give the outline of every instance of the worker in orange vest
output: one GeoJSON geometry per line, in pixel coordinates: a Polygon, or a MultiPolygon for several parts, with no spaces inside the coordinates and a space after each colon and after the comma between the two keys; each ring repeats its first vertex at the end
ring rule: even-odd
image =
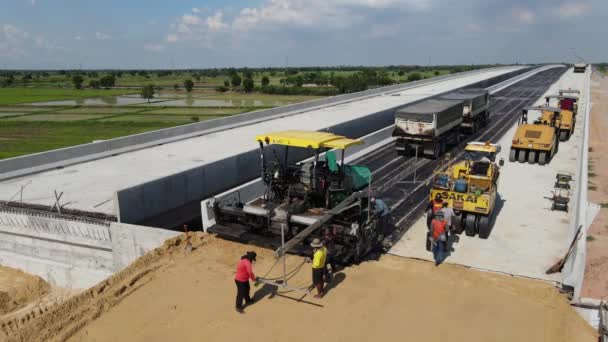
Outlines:
{"type": "Polygon", "coordinates": [[[432,202],[431,204],[432,206],[432,212],[435,213],[443,209],[443,200],[440,194],[436,194],[435,198],[432,202]]]}
{"type": "Polygon", "coordinates": [[[447,240],[447,222],[444,218],[444,213],[440,210],[434,214],[434,218],[431,222],[431,229],[430,236],[432,249],[436,267],[444,260],[445,256],[447,240]]]}
{"type": "Polygon", "coordinates": [[[427,216],[427,228],[430,232],[431,228],[431,222],[434,217],[435,213],[443,209],[443,200],[440,194],[436,194],[435,199],[430,202],[427,207],[427,210],[431,210],[429,214],[427,216]]]}

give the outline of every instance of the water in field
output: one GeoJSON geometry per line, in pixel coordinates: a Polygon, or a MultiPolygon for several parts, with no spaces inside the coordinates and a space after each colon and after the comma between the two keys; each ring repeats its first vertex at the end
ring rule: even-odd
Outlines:
{"type": "Polygon", "coordinates": [[[287,105],[294,102],[288,101],[267,100],[251,99],[225,100],[223,99],[180,99],[178,100],[174,100],[151,103],[152,106],[164,106],[187,107],[274,107],[287,105]]]}
{"type": "MultiPolygon", "coordinates": [[[[128,96],[111,96],[113,97],[91,98],[84,99],[66,100],[56,101],[38,102],[32,103],[29,105],[40,106],[107,106],[111,106],[132,105],[145,103],[148,101],[140,97],[128,96]]],[[[159,101],[159,99],[154,99],[151,101],[159,101]]]]}

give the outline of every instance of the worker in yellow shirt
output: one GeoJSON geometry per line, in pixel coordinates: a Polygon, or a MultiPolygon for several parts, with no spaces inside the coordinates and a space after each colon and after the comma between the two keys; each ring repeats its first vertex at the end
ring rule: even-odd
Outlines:
{"type": "Polygon", "coordinates": [[[312,272],[312,276],[313,284],[317,290],[317,295],[313,296],[316,298],[321,298],[324,294],[324,271],[326,267],[327,250],[323,243],[319,238],[315,238],[310,245],[313,249],[312,272]]]}

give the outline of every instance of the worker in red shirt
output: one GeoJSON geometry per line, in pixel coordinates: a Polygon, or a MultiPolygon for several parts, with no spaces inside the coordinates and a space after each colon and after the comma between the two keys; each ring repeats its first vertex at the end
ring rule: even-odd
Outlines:
{"type": "Polygon", "coordinates": [[[257,254],[253,251],[249,251],[244,255],[242,256],[237,266],[235,277],[235,283],[237,288],[236,303],[236,311],[239,313],[244,313],[243,299],[245,300],[245,304],[248,305],[254,302],[250,296],[250,287],[249,280],[256,281],[258,280],[253,273],[253,262],[256,261],[257,254]]]}
{"type": "Polygon", "coordinates": [[[431,228],[431,222],[437,212],[443,209],[443,201],[442,196],[438,193],[432,201],[428,204],[427,209],[427,210],[430,209],[431,211],[427,217],[427,227],[430,232],[431,228]]]}
{"type": "Polygon", "coordinates": [[[434,217],[431,223],[431,230],[430,234],[431,244],[436,266],[443,262],[445,258],[447,239],[447,222],[444,217],[444,211],[439,211],[434,214],[434,217]]]}

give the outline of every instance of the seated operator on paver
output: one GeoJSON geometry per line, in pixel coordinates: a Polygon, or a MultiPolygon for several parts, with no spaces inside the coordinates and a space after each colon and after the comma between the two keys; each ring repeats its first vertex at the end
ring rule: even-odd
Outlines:
{"type": "Polygon", "coordinates": [[[253,251],[249,251],[244,255],[242,256],[237,266],[235,277],[235,283],[237,288],[236,303],[236,311],[239,313],[244,313],[243,299],[246,305],[253,303],[253,300],[250,296],[250,287],[249,280],[258,281],[253,272],[253,262],[256,261],[257,254],[253,251]]]}
{"type": "Polygon", "coordinates": [[[383,235],[387,235],[387,228],[390,215],[390,210],[384,201],[380,198],[372,197],[371,202],[374,206],[374,215],[378,218],[379,230],[383,235]]]}
{"type": "Polygon", "coordinates": [[[324,294],[324,274],[326,266],[327,250],[323,243],[319,238],[315,238],[310,245],[313,249],[312,270],[312,277],[313,285],[317,290],[317,294],[313,297],[318,298],[322,298],[324,294]]]}
{"type": "Polygon", "coordinates": [[[444,218],[444,215],[442,211],[438,211],[438,212],[434,214],[434,218],[431,222],[431,232],[430,236],[432,249],[436,266],[443,262],[445,257],[447,237],[446,235],[447,229],[447,222],[444,218]]]}

